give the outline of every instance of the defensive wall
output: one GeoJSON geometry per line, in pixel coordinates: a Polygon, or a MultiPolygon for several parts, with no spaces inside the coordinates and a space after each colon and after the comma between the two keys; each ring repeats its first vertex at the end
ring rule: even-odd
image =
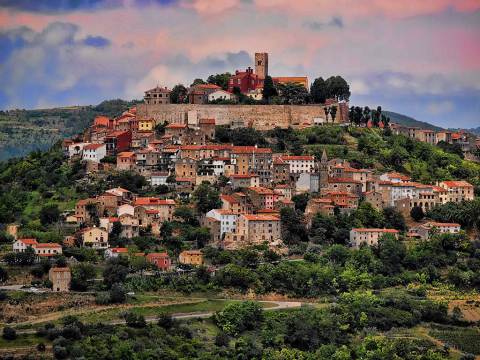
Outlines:
{"type": "MultiPolygon", "coordinates": [[[[153,105],[141,104],[137,104],[137,114],[138,118],[153,118],[157,123],[185,123],[193,118],[201,119],[206,118],[215,119],[217,125],[249,126],[259,130],[268,130],[277,127],[286,128],[290,126],[294,128],[306,127],[318,124],[325,123],[325,115],[324,106],[320,105],[227,105],[173,104],[157,104],[153,105]]],[[[341,123],[345,122],[348,116],[348,105],[340,106],[336,104],[338,111],[337,111],[335,123],[341,123]]],[[[331,123],[331,118],[327,121],[331,123]]]]}

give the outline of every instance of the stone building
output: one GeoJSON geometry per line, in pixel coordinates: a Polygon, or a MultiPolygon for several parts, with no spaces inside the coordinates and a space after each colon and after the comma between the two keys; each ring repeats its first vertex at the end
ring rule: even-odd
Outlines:
{"type": "Polygon", "coordinates": [[[71,280],[71,273],[70,268],[66,267],[52,267],[49,271],[49,279],[52,283],[52,290],[55,292],[65,292],[69,291],[71,280]]]}
{"type": "Polygon", "coordinates": [[[170,90],[166,87],[160,87],[158,86],[154,88],[146,91],[145,90],[145,94],[144,98],[145,104],[151,105],[162,104],[170,104],[170,94],[171,90],[170,90]]]}

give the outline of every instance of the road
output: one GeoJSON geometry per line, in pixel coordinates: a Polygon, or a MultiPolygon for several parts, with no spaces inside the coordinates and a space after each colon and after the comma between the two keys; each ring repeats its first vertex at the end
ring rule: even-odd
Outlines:
{"type": "MultiPolygon", "coordinates": [[[[297,308],[301,307],[305,303],[300,302],[290,301],[257,301],[255,302],[264,303],[275,304],[275,307],[261,308],[265,311],[269,310],[268,311],[288,309],[297,308]]],[[[182,320],[198,318],[208,318],[212,316],[215,312],[194,312],[192,313],[178,313],[172,314],[172,319],[182,320]]],[[[17,330],[17,334],[35,334],[37,329],[26,329],[24,330],[17,330]]],[[[117,320],[110,321],[105,324],[114,325],[121,325],[125,324],[125,319],[119,319],[117,320]]],[[[148,324],[149,323],[154,322],[158,320],[158,316],[149,316],[144,318],[148,324]]],[[[232,300],[230,299],[214,299],[217,300],[232,300]]]]}

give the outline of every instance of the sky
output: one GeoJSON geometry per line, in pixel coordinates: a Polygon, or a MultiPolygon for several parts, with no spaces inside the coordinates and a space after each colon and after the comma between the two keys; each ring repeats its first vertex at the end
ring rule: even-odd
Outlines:
{"type": "Polygon", "coordinates": [[[311,83],[316,77],[343,76],[351,86],[351,105],[378,106],[444,127],[480,127],[480,0],[239,0],[0,0],[0,109],[33,108],[95,104],[107,99],[141,99],[144,91],[158,85],[170,87],[178,83],[188,85],[196,78],[253,66],[254,52],[269,52],[269,73],[274,76],[308,76],[311,83]]]}

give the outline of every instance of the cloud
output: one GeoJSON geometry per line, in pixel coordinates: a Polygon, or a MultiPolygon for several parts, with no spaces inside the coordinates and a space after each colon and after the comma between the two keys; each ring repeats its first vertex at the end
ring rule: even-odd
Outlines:
{"type": "Polygon", "coordinates": [[[113,7],[118,5],[119,1],[113,0],[78,0],[74,1],[56,0],[3,0],[0,4],[0,8],[6,8],[14,10],[19,10],[33,12],[58,13],[70,11],[83,10],[93,10],[113,7]]]}
{"type": "Polygon", "coordinates": [[[340,28],[340,29],[344,27],[344,25],[343,21],[341,17],[335,16],[336,17],[332,17],[329,21],[325,22],[319,21],[305,21],[303,25],[311,30],[316,31],[320,31],[324,30],[328,28],[340,28]]]}
{"type": "Polygon", "coordinates": [[[89,36],[84,39],[83,43],[88,46],[91,46],[100,48],[108,46],[111,44],[111,41],[101,36],[89,36]]]}
{"type": "Polygon", "coordinates": [[[441,102],[432,102],[427,105],[427,110],[430,114],[435,115],[443,114],[452,112],[455,108],[453,102],[451,101],[443,101],[441,102]]]}

